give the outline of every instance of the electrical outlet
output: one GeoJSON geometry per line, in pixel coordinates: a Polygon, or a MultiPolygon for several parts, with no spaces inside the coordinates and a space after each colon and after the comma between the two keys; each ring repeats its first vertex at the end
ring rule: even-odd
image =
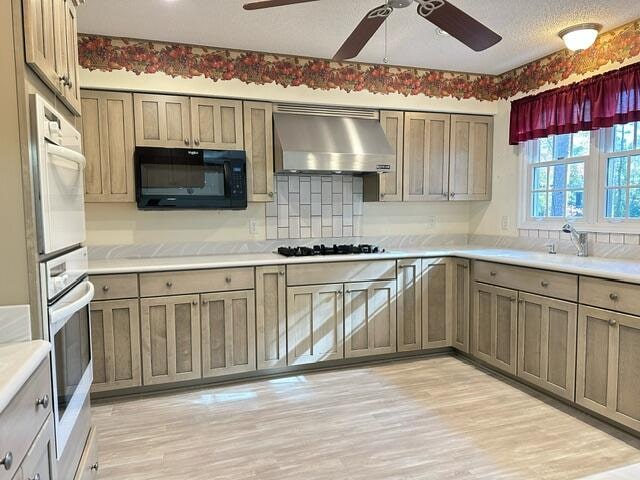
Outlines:
{"type": "Polygon", "coordinates": [[[249,233],[252,235],[256,235],[257,233],[257,219],[253,219],[253,218],[249,220],[249,233]]]}
{"type": "Polygon", "coordinates": [[[436,217],[434,216],[428,216],[425,220],[425,228],[426,226],[427,230],[431,230],[435,229],[436,223],[436,217]]]}
{"type": "Polygon", "coordinates": [[[505,231],[509,229],[509,217],[505,215],[506,216],[502,216],[501,221],[501,228],[504,232],[505,231]]]}

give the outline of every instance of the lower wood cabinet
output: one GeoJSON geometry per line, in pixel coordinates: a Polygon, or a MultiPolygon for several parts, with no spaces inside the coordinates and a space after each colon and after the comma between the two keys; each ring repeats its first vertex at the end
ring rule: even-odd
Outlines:
{"type": "Polygon", "coordinates": [[[392,353],[396,351],[396,281],[378,281],[376,282],[362,282],[345,284],[344,310],[345,320],[345,358],[362,356],[392,353]]]}
{"type": "Polygon", "coordinates": [[[255,331],[256,327],[255,310],[255,300],[253,290],[201,294],[202,358],[202,377],[207,377],[252,371],[256,370],[255,331]]]}
{"type": "Polygon", "coordinates": [[[199,295],[181,295],[176,296],[149,298],[141,298],[143,385],[149,385],[201,378],[200,348],[201,344],[199,310],[199,295]]]}
{"type": "Polygon", "coordinates": [[[515,375],[516,371],[517,345],[517,308],[518,292],[514,290],[483,284],[475,282],[474,287],[474,297],[473,332],[474,338],[473,355],[499,369],[515,375]]]}
{"type": "Polygon", "coordinates": [[[73,480],[96,480],[98,477],[99,466],[98,457],[97,430],[94,426],[90,432],[85,445],[82,456],[73,480]]]}
{"type": "Polygon", "coordinates": [[[93,382],[91,392],[97,392],[122,388],[141,386],[140,328],[139,306],[137,298],[126,300],[100,301],[90,303],[93,364],[93,382]]]}
{"type": "Polygon", "coordinates": [[[518,376],[546,390],[573,401],[575,392],[575,373],[577,310],[576,304],[531,294],[519,292],[518,329],[518,376]]]}
{"type": "Polygon", "coordinates": [[[576,391],[576,402],[581,405],[595,412],[640,432],[640,382],[638,374],[640,370],[640,317],[621,314],[590,307],[580,306],[578,320],[576,391]]]}
{"type": "Polygon", "coordinates": [[[281,367],[286,367],[287,363],[286,326],[286,293],[285,266],[256,267],[256,334],[257,368],[261,369],[281,367]]]}
{"type": "Polygon", "coordinates": [[[327,284],[323,285],[288,287],[287,294],[287,345],[288,365],[294,365],[344,358],[344,338],[343,284],[327,284]]]}
{"type": "Polygon", "coordinates": [[[454,258],[450,259],[451,269],[451,310],[452,318],[451,322],[452,330],[452,346],[461,351],[469,353],[470,344],[469,339],[470,309],[470,301],[469,297],[470,293],[470,262],[466,259],[454,258]]]}
{"type": "Polygon", "coordinates": [[[24,460],[21,466],[22,476],[16,478],[23,478],[26,480],[56,480],[56,456],[53,418],[51,415],[38,434],[24,460]]]}
{"type": "Polygon", "coordinates": [[[422,305],[421,311],[422,349],[451,346],[451,286],[450,281],[451,275],[449,258],[429,258],[422,259],[421,270],[421,291],[422,305]]]}
{"type": "Polygon", "coordinates": [[[421,313],[422,297],[421,284],[421,271],[422,267],[420,259],[405,259],[397,261],[397,287],[398,291],[397,312],[397,349],[399,352],[417,350],[421,350],[421,328],[422,324],[421,313]]]}

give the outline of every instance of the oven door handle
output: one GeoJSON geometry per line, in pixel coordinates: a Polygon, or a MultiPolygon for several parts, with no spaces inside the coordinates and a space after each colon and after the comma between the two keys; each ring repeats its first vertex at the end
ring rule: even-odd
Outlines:
{"type": "MultiPolygon", "coordinates": [[[[55,326],[57,323],[65,320],[90,303],[94,295],[94,286],[89,280],[83,283],[86,287],[86,292],[79,298],[72,303],[68,304],[56,308],[55,306],[49,309],[49,320],[52,326],[55,326]]],[[[57,328],[53,328],[54,332],[58,330],[57,328]]]]}
{"type": "Polygon", "coordinates": [[[60,157],[78,164],[80,169],[84,169],[86,165],[86,158],[80,153],[68,148],[61,146],[53,144],[47,144],[47,153],[53,155],[60,157]]]}

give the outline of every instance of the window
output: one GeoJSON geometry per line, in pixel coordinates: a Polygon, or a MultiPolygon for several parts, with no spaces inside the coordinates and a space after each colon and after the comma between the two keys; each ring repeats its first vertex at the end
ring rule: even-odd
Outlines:
{"type": "Polygon", "coordinates": [[[522,147],[523,167],[520,221],[521,228],[544,229],[557,229],[567,220],[576,222],[581,228],[597,231],[640,232],[640,122],[633,122],[597,131],[585,131],[572,134],[550,136],[546,138],[525,142],[522,147]]]}

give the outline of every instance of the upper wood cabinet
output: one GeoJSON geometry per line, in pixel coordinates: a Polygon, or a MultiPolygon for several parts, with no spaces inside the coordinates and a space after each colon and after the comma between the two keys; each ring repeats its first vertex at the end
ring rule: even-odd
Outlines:
{"type": "Polygon", "coordinates": [[[449,192],[450,199],[454,201],[473,200],[491,200],[492,172],[493,126],[493,118],[486,116],[460,115],[451,115],[451,127],[449,192]]]}
{"type": "Polygon", "coordinates": [[[450,260],[451,266],[451,283],[452,345],[457,349],[467,353],[469,352],[470,322],[470,263],[468,259],[454,258],[450,260]]]}
{"type": "Polygon", "coordinates": [[[422,349],[451,346],[451,288],[450,279],[451,275],[449,258],[422,259],[421,270],[422,326],[422,349]]]}
{"type": "Polygon", "coordinates": [[[192,145],[190,120],[190,106],[189,97],[134,93],[135,141],[136,146],[169,147],[188,147],[192,145]]]}
{"type": "Polygon", "coordinates": [[[256,336],[257,358],[257,368],[261,369],[281,367],[286,367],[287,363],[286,338],[286,293],[285,266],[256,267],[256,336]]]}
{"type": "Polygon", "coordinates": [[[422,301],[421,297],[422,293],[421,286],[421,259],[404,259],[397,262],[398,269],[397,274],[397,349],[399,352],[417,350],[421,350],[421,330],[422,324],[421,315],[422,301]]]}
{"type": "Polygon", "coordinates": [[[518,351],[517,372],[518,376],[542,388],[572,401],[574,400],[575,386],[576,338],[577,310],[576,304],[540,296],[519,292],[518,329],[518,351]]]}
{"type": "Polygon", "coordinates": [[[255,202],[268,202],[273,199],[274,191],[274,166],[272,104],[261,102],[254,102],[244,101],[244,147],[246,152],[247,162],[248,201],[255,202]]]}
{"type": "Polygon", "coordinates": [[[364,201],[402,202],[403,174],[403,167],[404,123],[404,112],[400,111],[380,111],[380,123],[389,143],[394,150],[395,154],[395,160],[392,171],[375,175],[366,175],[363,177],[364,183],[364,201]]]}
{"type": "Polygon", "coordinates": [[[344,336],[343,284],[328,284],[324,285],[287,287],[287,335],[288,365],[294,365],[339,359],[344,358],[344,336]]]}
{"type": "Polygon", "coordinates": [[[450,115],[437,113],[407,112],[405,116],[404,135],[403,184],[403,201],[448,201],[450,115]]]}
{"type": "Polygon", "coordinates": [[[380,281],[378,282],[362,282],[345,284],[345,298],[344,302],[345,318],[345,358],[392,353],[396,351],[396,281],[380,281]]]}
{"type": "Polygon", "coordinates": [[[243,150],[242,101],[197,97],[190,97],[191,115],[191,144],[198,148],[224,150],[243,150]]]}
{"type": "Polygon", "coordinates": [[[640,317],[625,315],[591,307],[580,306],[578,320],[576,390],[576,402],[586,408],[640,432],[640,383],[637,378],[640,367],[640,317]]]}
{"type": "Polygon", "coordinates": [[[85,172],[85,202],[135,202],[134,179],[134,165],[133,102],[131,93],[94,91],[82,90],[82,133],[84,154],[87,161],[85,172]]]}
{"type": "Polygon", "coordinates": [[[80,90],[78,78],[78,49],[76,8],[72,0],[23,0],[23,18],[25,41],[25,59],[35,72],[70,109],[73,113],[80,114],[80,90]]]}

